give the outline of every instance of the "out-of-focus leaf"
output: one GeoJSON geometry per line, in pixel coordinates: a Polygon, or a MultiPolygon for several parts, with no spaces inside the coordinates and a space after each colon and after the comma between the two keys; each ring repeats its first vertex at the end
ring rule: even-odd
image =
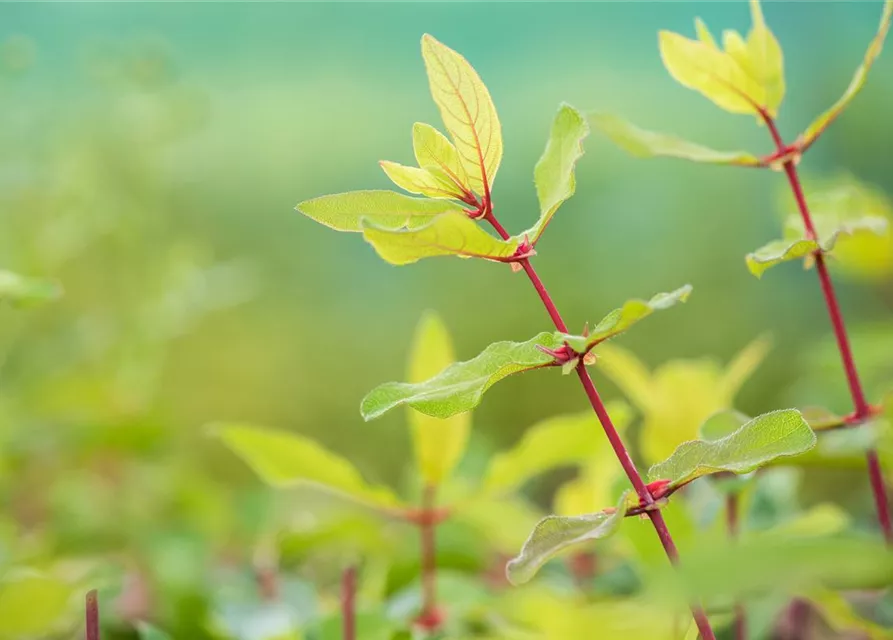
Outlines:
{"type": "Polygon", "coordinates": [[[473,359],[451,365],[429,380],[418,383],[406,383],[390,382],[375,388],[361,402],[361,412],[365,420],[371,420],[398,406],[408,405],[427,415],[439,418],[445,418],[475,408],[480,402],[484,392],[497,382],[512,374],[552,365],[553,357],[542,352],[537,346],[554,349],[562,345],[555,333],[543,332],[525,342],[499,342],[492,344],[473,359]]]}
{"type": "Polygon", "coordinates": [[[659,35],[660,52],[665,66],[673,78],[685,87],[696,90],[723,109],[733,113],[757,114],[763,108],[771,117],[776,115],[784,95],[783,59],[780,45],[765,24],[759,2],[751,0],[752,27],[746,41],[736,32],[728,30],[723,33],[724,51],[720,49],[704,24],[699,21],[695,24],[699,40],[691,40],[673,32],[661,31],[659,35]]]}
{"type": "Polygon", "coordinates": [[[798,411],[792,409],[772,412],[756,417],[731,434],[718,440],[706,441],[691,441],[681,444],[668,459],[651,467],[649,475],[652,480],[668,479],[673,487],[682,485],[704,475],[720,472],[748,473],[780,457],[794,456],[812,448],[816,442],[816,436],[798,411]]]}
{"type": "Polygon", "coordinates": [[[532,244],[536,243],[560,206],[574,194],[576,183],[574,171],[576,163],[583,154],[582,141],[589,135],[589,127],[583,114],[569,105],[565,104],[560,107],[552,126],[550,136],[545,151],[534,168],[534,179],[540,206],[540,217],[535,226],[524,233],[532,244]]]}
{"type": "Polygon", "coordinates": [[[525,540],[528,532],[533,528],[541,516],[541,512],[518,497],[501,496],[490,499],[472,499],[465,503],[460,503],[455,506],[455,513],[451,519],[473,528],[485,543],[501,553],[510,554],[515,553],[525,540]]]}
{"type": "Polygon", "coordinates": [[[471,191],[468,181],[468,177],[460,159],[457,149],[446,137],[433,127],[424,123],[415,123],[413,127],[413,146],[416,159],[420,167],[427,170],[440,179],[456,185],[462,190],[471,191]]]}
{"type": "Polygon", "coordinates": [[[400,500],[386,487],[369,485],[350,462],[326,449],[314,441],[297,434],[247,425],[222,423],[213,425],[213,432],[229,448],[252,468],[263,481],[275,487],[286,487],[309,483],[321,486],[364,502],[387,507],[398,505],[400,500]]]}
{"type": "Polygon", "coordinates": [[[811,406],[805,407],[800,410],[804,418],[810,426],[816,432],[833,428],[838,427],[844,424],[845,418],[823,407],[811,406]]]}
{"type": "Polygon", "coordinates": [[[171,640],[171,636],[152,625],[141,621],[137,626],[140,640],[171,640]]]}
{"type": "Polygon", "coordinates": [[[657,294],[647,301],[639,299],[629,300],[620,308],[614,310],[604,317],[590,332],[588,336],[577,336],[565,334],[561,337],[570,347],[579,353],[586,353],[598,344],[623,332],[633,325],[650,315],[655,311],[669,308],[678,303],[686,301],[692,290],[691,285],[686,285],[674,291],[657,294]]]}
{"type": "MultiPolygon", "coordinates": [[[[493,457],[483,481],[483,492],[492,495],[506,494],[516,490],[533,477],[555,467],[588,460],[607,444],[603,431],[595,415],[591,411],[579,414],[549,418],[531,427],[514,447],[493,457]]],[[[628,407],[619,403],[612,403],[609,412],[616,429],[623,431],[630,419],[628,407]]]]}
{"type": "Polygon", "coordinates": [[[746,264],[753,275],[760,277],[766,270],[784,262],[800,259],[807,258],[806,267],[812,266],[812,255],[819,251],[827,254],[832,252],[841,236],[868,233],[881,236],[887,232],[888,226],[887,219],[872,216],[857,220],[851,220],[841,224],[831,232],[823,234],[819,230],[819,241],[803,237],[794,237],[770,242],[746,256],[746,264]]]}
{"type": "Polygon", "coordinates": [[[365,190],[323,196],[299,203],[295,208],[301,213],[320,223],[339,231],[356,232],[364,232],[364,223],[386,229],[414,229],[427,224],[436,216],[447,212],[460,213],[464,210],[461,205],[449,201],[410,197],[397,192],[380,190],[365,190]]]}
{"type": "MultiPolygon", "coordinates": [[[[408,407],[408,417],[412,432],[417,467],[426,484],[437,486],[451,473],[465,451],[471,424],[471,414],[467,412],[460,413],[446,419],[440,419],[423,414],[408,407]]],[[[450,335],[440,317],[432,312],[428,312],[421,319],[415,333],[408,370],[408,381],[421,382],[435,375],[455,361],[450,335]]]]}
{"type": "MultiPolygon", "coordinates": [[[[357,611],[355,620],[357,637],[363,640],[391,640],[396,626],[382,611],[357,611]]],[[[312,637],[316,640],[343,640],[343,616],[339,613],[328,617],[319,623],[316,627],[316,634],[312,637]]]]}
{"type": "Polygon", "coordinates": [[[761,166],[761,159],[747,152],[737,151],[730,152],[719,151],[667,134],[642,129],[627,121],[611,114],[597,113],[590,115],[591,122],[619,147],[634,156],[643,158],[660,157],[669,157],[710,164],[746,166],[761,166]]]}
{"type": "Polygon", "coordinates": [[[824,503],[815,506],[765,531],[759,533],[759,535],[787,537],[789,539],[794,539],[812,536],[830,536],[845,531],[850,521],[849,517],[845,511],[832,503],[824,503]]]}
{"type": "Polygon", "coordinates": [[[880,55],[887,33],[893,20],[893,0],[885,0],[879,26],[876,34],[869,46],[862,63],[857,69],[848,87],[838,101],[811,123],[798,139],[803,151],[813,144],[824,131],[845,109],[865,84],[869,70],[880,55]]]}
{"type": "Polygon", "coordinates": [[[438,198],[457,199],[462,196],[461,190],[454,184],[431,172],[424,168],[412,167],[389,161],[380,161],[380,165],[387,176],[399,187],[411,193],[424,195],[430,198],[438,198]]]}
{"type": "Polygon", "coordinates": [[[752,419],[750,417],[733,409],[719,411],[709,417],[701,426],[699,430],[700,439],[708,441],[713,441],[721,439],[735,432],[752,419]]]}
{"type": "Polygon", "coordinates": [[[866,640],[890,640],[893,636],[893,629],[883,627],[859,615],[848,601],[840,594],[828,589],[817,589],[806,594],[806,599],[815,607],[826,624],[834,631],[842,633],[849,632],[856,632],[862,638],[866,640]]]}
{"type": "Polygon", "coordinates": [[[11,640],[24,640],[37,637],[46,637],[59,630],[59,626],[64,623],[73,591],[72,586],[50,576],[29,570],[20,570],[15,572],[8,572],[0,581],[0,637],[11,640]]]}
{"type": "Polygon", "coordinates": [[[0,270],[0,301],[10,302],[18,306],[25,306],[42,303],[56,299],[62,295],[62,289],[60,285],[52,281],[37,278],[25,277],[6,270],[0,270]]]}
{"type": "Polygon", "coordinates": [[[876,446],[878,437],[878,421],[870,421],[858,426],[817,432],[817,443],[814,448],[783,463],[807,467],[812,466],[834,468],[863,468],[865,464],[865,456],[868,451],[876,446]]]}
{"type": "Polygon", "coordinates": [[[422,54],[428,75],[432,96],[439,109],[446,128],[452,138],[459,155],[460,161],[468,176],[469,185],[479,194],[486,196],[492,187],[502,157],[503,147],[501,128],[495,107],[488,91],[477,73],[464,57],[426,33],[422,39],[422,54]]]}
{"type": "MultiPolygon", "coordinates": [[[[445,612],[447,620],[461,620],[468,612],[489,604],[493,597],[480,581],[468,575],[452,571],[442,571],[436,575],[436,586],[439,600],[445,612]]],[[[408,622],[418,615],[421,608],[422,596],[422,585],[420,579],[395,594],[387,604],[387,614],[390,619],[408,622]]]]}
{"type": "Polygon", "coordinates": [[[569,547],[591,540],[602,539],[612,534],[625,516],[627,509],[637,502],[631,492],[624,492],[615,508],[596,513],[578,516],[549,516],[541,520],[531,533],[518,555],[508,563],[506,570],[509,581],[516,585],[528,582],[545,562],[569,547]]]}
{"type": "Polygon", "coordinates": [[[391,264],[400,265],[410,264],[427,257],[452,255],[465,258],[475,257],[496,261],[506,261],[518,250],[518,240],[503,240],[490,235],[464,212],[450,212],[437,216],[424,225],[410,229],[396,229],[378,226],[371,220],[362,221],[364,238],[374,247],[379,256],[391,264]]]}

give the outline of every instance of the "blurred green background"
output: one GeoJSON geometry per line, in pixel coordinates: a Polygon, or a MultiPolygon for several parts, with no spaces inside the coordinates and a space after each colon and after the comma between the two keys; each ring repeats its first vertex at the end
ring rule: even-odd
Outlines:
{"type": "MultiPolygon", "coordinates": [[[[13,3],[0,5],[0,265],[15,271],[59,280],[66,292],[62,299],[39,309],[0,311],[0,440],[6,449],[4,493],[17,525],[36,532],[52,517],[54,535],[90,550],[119,542],[102,522],[148,518],[166,483],[256,485],[240,462],[205,437],[201,427],[210,420],[243,420],[308,433],[351,459],[373,480],[401,484],[411,445],[402,414],[364,425],[358,413],[359,400],[373,385],[404,376],[409,337],[423,309],[437,309],[449,324],[463,360],[497,339],[525,339],[550,325],[524,277],[495,264],[436,258],[405,269],[386,265],[357,237],[333,233],[294,212],[297,201],[343,190],[390,187],[376,161],[411,159],[410,126],[417,120],[440,126],[419,55],[419,37],[427,31],[469,58],[488,86],[502,120],[506,154],[494,190],[496,213],[512,232],[530,225],[538,214],[532,172],[559,102],[619,113],[647,128],[671,132],[717,148],[771,152],[770,138],[751,118],[726,115],[701,97],[676,85],[661,66],[655,35],[661,27],[691,35],[696,14],[715,30],[749,28],[748,6],[742,2],[309,4],[203,3],[13,3]],[[141,461],[136,467],[120,463],[131,454],[141,461]]],[[[751,412],[815,402],[846,412],[848,400],[815,276],[794,267],[775,270],[760,282],[746,272],[743,255],[780,234],[777,194],[785,187],[780,174],[631,159],[593,133],[577,175],[578,187],[541,242],[535,264],[574,330],[624,301],[692,283],[692,300],[624,338],[624,344],[653,366],[671,358],[713,356],[725,361],[756,336],[770,330],[776,347],[741,396],[740,409],[751,412]],[[804,386],[797,381],[825,361],[828,381],[804,386]]],[[[880,2],[765,2],[766,19],[784,46],[788,88],[779,126],[790,140],[843,92],[877,26],[880,2]]],[[[800,165],[808,177],[846,172],[893,193],[890,151],[893,147],[893,56],[883,55],[856,101],[800,165]]],[[[580,389],[557,375],[521,376],[493,390],[475,416],[474,451],[504,446],[540,417],[585,407],[580,389]]],[[[857,345],[876,402],[893,340],[893,283],[886,273],[867,280],[838,275],[841,299],[857,345]]],[[[252,531],[251,507],[227,495],[201,516],[252,531]]],[[[154,524],[174,532],[190,498],[179,495],[154,524]]],[[[596,373],[610,398],[617,391],[596,373]]]]}

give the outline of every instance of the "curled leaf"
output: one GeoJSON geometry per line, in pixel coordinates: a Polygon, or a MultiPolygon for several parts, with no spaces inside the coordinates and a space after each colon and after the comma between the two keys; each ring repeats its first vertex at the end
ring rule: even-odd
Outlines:
{"type": "Polygon", "coordinates": [[[543,332],[525,342],[499,342],[492,344],[473,359],[450,365],[435,376],[423,382],[413,383],[390,382],[373,389],[361,402],[361,413],[366,421],[371,420],[398,406],[408,405],[427,415],[444,418],[475,408],[480,402],[483,395],[492,385],[510,375],[553,364],[554,358],[540,350],[540,346],[553,350],[562,345],[555,333],[543,332]]]}
{"type": "Polygon", "coordinates": [[[364,230],[363,223],[374,225],[386,229],[417,228],[431,222],[434,217],[447,212],[462,212],[463,208],[458,204],[450,201],[413,198],[397,192],[378,190],[365,190],[323,196],[299,203],[296,208],[299,212],[324,225],[339,231],[360,232],[364,230]]]}
{"type": "Polygon", "coordinates": [[[380,165],[388,177],[398,186],[411,193],[423,195],[432,198],[458,199],[462,197],[462,192],[456,185],[425,169],[403,165],[388,161],[380,161],[380,165]]]}
{"type": "Polygon", "coordinates": [[[420,168],[428,171],[442,180],[452,183],[462,191],[471,191],[468,181],[468,177],[455,146],[441,133],[433,127],[424,123],[415,123],[413,127],[413,147],[415,156],[420,168]]]}

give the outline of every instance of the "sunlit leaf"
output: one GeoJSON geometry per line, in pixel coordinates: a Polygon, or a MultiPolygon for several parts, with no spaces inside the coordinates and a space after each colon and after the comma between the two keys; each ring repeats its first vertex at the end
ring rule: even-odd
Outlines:
{"type": "Polygon", "coordinates": [[[678,303],[686,301],[692,290],[691,285],[686,285],[674,291],[657,294],[647,301],[639,299],[629,300],[620,308],[614,310],[604,317],[590,332],[588,336],[580,336],[564,335],[563,338],[571,348],[580,353],[586,353],[599,343],[619,334],[656,311],[669,308],[678,303]]]}
{"type": "Polygon", "coordinates": [[[746,256],[746,264],[753,275],[760,277],[767,270],[784,262],[807,258],[806,266],[811,266],[811,257],[818,251],[828,254],[832,252],[841,236],[850,236],[860,233],[869,233],[881,235],[887,231],[888,223],[886,219],[872,216],[857,220],[852,220],[845,222],[840,222],[834,230],[825,232],[819,228],[819,241],[803,237],[796,237],[773,241],[767,244],[746,256]]]}
{"type": "Polygon", "coordinates": [[[776,115],[784,97],[785,87],[782,50],[776,38],[766,26],[759,0],[750,0],[752,27],[747,37],[746,43],[747,69],[755,78],[763,90],[764,100],[760,103],[772,116],[776,115]]]}
{"type": "Polygon", "coordinates": [[[443,44],[430,35],[425,34],[422,39],[422,53],[428,75],[432,96],[439,109],[446,128],[452,138],[472,189],[481,195],[489,195],[502,157],[503,149],[501,129],[497,114],[489,93],[477,73],[464,57],[443,44]]]}
{"type": "Polygon", "coordinates": [[[855,632],[862,638],[866,640],[889,640],[893,635],[893,629],[883,627],[859,615],[853,606],[840,594],[828,589],[816,589],[807,593],[805,597],[815,608],[823,620],[832,630],[840,633],[855,632]]]}
{"type": "Polygon", "coordinates": [[[506,571],[509,581],[516,585],[528,582],[548,560],[569,547],[589,541],[604,538],[612,534],[622,520],[628,508],[636,502],[630,491],[622,495],[615,508],[596,513],[579,516],[548,516],[538,523],[520,551],[519,555],[507,564],[506,571]]]}
{"type": "Polygon", "coordinates": [[[385,173],[397,186],[411,193],[423,195],[432,198],[459,199],[462,195],[461,190],[454,184],[444,180],[426,169],[402,165],[391,161],[380,161],[380,165],[385,173]]]}
{"type": "Polygon", "coordinates": [[[870,43],[862,63],[857,69],[848,87],[838,101],[811,123],[797,141],[803,150],[807,149],[846,108],[865,84],[869,70],[880,55],[887,34],[893,19],[893,0],[885,0],[881,18],[877,33],[870,43]]]}
{"type": "Polygon", "coordinates": [[[313,484],[365,502],[387,507],[396,505],[400,502],[388,488],[368,484],[350,462],[326,449],[313,440],[293,433],[241,424],[212,424],[212,432],[229,448],[242,459],[269,485],[280,488],[304,484],[313,484]]]}
{"type": "Polygon", "coordinates": [[[470,191],[468,184],[468,177],[455,147],[445,136],[432,126],[424,123],[415,123],[413,127],[413,145],[415,157],[420,167],[445,180],[449,180],[461,189],[470,191]]]}
{"type": "MultiPolygon", "coordinates": [[[[460,459],[466,448],[472,418],[469,412],[460,413],[446,419],[431,417],[409,407],[408,418],[412,431],[416,463],[422,477],[427,484],[435,486],[440,484],[451,472],[460,459]]],[[[455,361],[451,337],[442,320],[432,312],[428,312],[421,319],[415,333],[408,370],[408,381],[421,382],[435,375],[455,361]]]]}
{"type": "Polygon", "coordinates": [[[589,127],[583,114],[569,105],[564,104],[560,108],[553,123],[545,151],[534,168],[534,180],[540,205],[540,217],[535,226],[525,233],[531,243],[535,244],[561,204],[571,197],[575,191],[576,183],[574,171],[576,163],[583,154],[582,141],[589,135],[589,127]]]}
{"type": "Polygon", "coordinates": [[[426,381],[418,383],[389,382],[374,389],[361,401],[361,413],[366,421],[371,420],[398,406],[408,405],[427,415],[439,418],[445,418],[475,408],[480,402],[485,391],[497,382],[512,374],[551,365],[554,359],[540,350],[538,346],[554,349],[562,344],[554,333],[543,332],[525,342],[499,342],[492,344],[473,359],[453,364],[426,381]]]}
{"type": "Polygon", "coordinates": [[[590,115],[590,121],[619,147],[634,156],[646,158],[657,157],[669,157],[710,164],[746,166],[760,166],[762,162],[758,157],[746,152],[736,151],[731,152],[719,151],[667,134],[642,129],[623,119],[609,114],[598,113],[590,115]]]}
{"type": "Polygon", "coordinates": [[[771,412],[758,416],[729,435],[717,440],[706,441],[702,440],[685,442],[666,460],[651,467],[649,475],[652,480],[668,479],[673,487],[685,484],[701,476],[717,472],[748,473],[778,458],[800,454],[815,446],[816,436],[798,411],[792,409],[771,412]]]}
{"type": "Polygon", "coordinates": [[[360,232],[364,230],[363,222],[387,229],[415,228],[429,224],[434,217],[447,212],[461,213],[464,209],[458,204],[450,201],[421,198],[413,198],[397,192],[387,191],[366,190],[349,192],[324,196],[305,201],[295,206],[298,211],[318,222],[339,231],[360,232]]]}
{"type": "Polygon", "coordinates": [[[25,277],[6,270],[0,270],[0,301],[9,302],[19,306],[25,306],[42,303],[56,299],[62,295],[62,289],[60,285],[52,281],[37,278],[25,277]]]}
{"type": "Polygon", "coordinates": [[[514,240],[501,240],[487,233],[482,227],[464,213],[447,213],[437,216],[426,225],[407,230],[398,230],[377,226],[371,221],[363,221],[363,235],[381,257],[391,264],[400,265],[410,264],[426,257],[443,256],[473,257],[505,262],[518,250],[518,242],[514,240]]]}
{"type": "MultiPolygon", "coordinates": [[[[497,495],[512,492],[537,475],[555,467],[588,460],[606,445],[606,439],[596,416],[590,411],[580,414],[554,417],[545,420],[526,430],[520,441],[512,448],[494,456],[485,475],[482,488],[484,493],[497,495]]],[[[614,403],[608,409],[615,427],[621,432],[630,420],[629,412],[625,405],[614,403]]]]}
{"type": "Polygon", "coordinates": [[[48,637],[59,629],[60,624],[64,623],[73,590],[71,586],[53,577],[29,570],[7,572],[0,582],[0,637],[12,640],[23,640],[38,637],[48,637]]]}

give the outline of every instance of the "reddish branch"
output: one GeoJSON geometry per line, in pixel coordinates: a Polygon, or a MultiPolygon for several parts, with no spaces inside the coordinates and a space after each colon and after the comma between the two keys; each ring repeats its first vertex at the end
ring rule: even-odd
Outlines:
{"type": "MultiPolygon", "coordinates": [[[[854,407],[854,420],[860,422],[872,415],[872,408],[867,402],[856,367],[843,318],[828,270],[823,251],[819,249],[814,254],[815,264],[828,313],[830,318],[854,407]]],[[[883,480],[882,472],[876,452],[872,450],[867,453],[867,464],[879,522],[887,543],[893,545],[893,522],[890,511],[890,502],[883,480]]],[[[799,210],[807,237],[812,240],[818,240],[816,232],[793,158],[787,155],[783,167],[799,210]]],[[[771,134],[780,155],[785,154],[788,149],[781,137],[774,120],[768,112],[761,109],[760,114],[771,134]]]]}
{"type": "MultiPolygon", "coordinates": [[[[646,513],[655,529],[667,556],[673,564],[678,563],[678,551],[654,497],[639,473],[630,455],[618,433],[594,385],[584,362],[580,360],[576,367],[576,371],[588,398],[623,469],[634,488],[646,513]]],[[[556,328],[563,333],[569,332],[567,326],[542,281],[528,258],[524,258],[518,261],[532,283],[556,328]]],[[[700,606],[692,606],[692,613],[702,640],[715,640],[715,636],[705,613],[700,606]]],[[[490,223],[503,239],[507,239],[511,236],[492,214],[492,207],[488,207],[483,218],[490,223]]]]}
{"type": "Polygon", "coordinates": [[[92,590],[87,593],[85,601],[85,640],[100,640],[99,614],[98,601],[98,595],[96,590],[92,590]]]}
{"type": "Polygon", "coordinates": [[[342,626],[342,636],[344,640],[356,640],[356,602],[357,580],[357,570],[355,566],[350,566],[344,570],[342,577],[341,594],[342,626]]]}

